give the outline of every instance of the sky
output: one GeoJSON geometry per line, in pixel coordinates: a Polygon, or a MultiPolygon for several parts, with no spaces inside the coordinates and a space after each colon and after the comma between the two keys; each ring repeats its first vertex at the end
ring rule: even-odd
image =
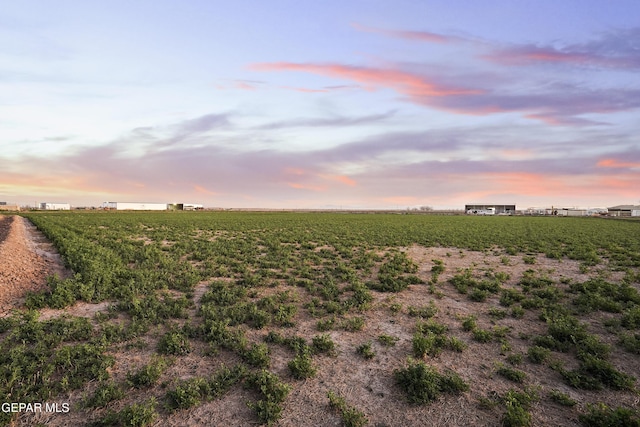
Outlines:
{"type": "Polygon", "coordinates": [[[609,206],[640,203],[640,3],[636,0],[528,0],[302,1],[298,0],[78,1],[0,1],[0,201],[29,205],[41,202],[65,202],[77,206],[98,206],[104,201],[199,203],[209,207],[239,208],[400,209],[428,206],[437,209],[461,209],[472,203],[516,204],[518,210],[533,206],[609,206]]]}

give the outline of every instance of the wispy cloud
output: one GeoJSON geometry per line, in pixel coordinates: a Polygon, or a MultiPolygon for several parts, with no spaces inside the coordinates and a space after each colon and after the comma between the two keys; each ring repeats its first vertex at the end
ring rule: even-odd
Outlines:
{"type": "Polygon", "coordinates": [[[354,23],[353,22],[352,27],[359,31],[375,33],[381,34],[387,36],[409,40],[422,42],[437,43],[447,43],[460,41],[462,39],[456,36],[452,36],[426,31],[404,30],[385,29],[354,23]]]}
{"type": "Polygon", "coordinates": [[[323,64],[280,62],[255,64],[250,67],[255,71],[290,71],[305,72],[356,81],[362,83],[366,89],[392,88],[397,91],[412,98],[435,97],[476,94],[481,91],[462,87],[451,87],[430,80],[426,77],[398,69],[375,68],[337,64],[323,64]]]}
{"type": "Polygon", "coordinates": [[[486,59],[505,65],[525,65],[545,63],[564,64],[587,67],[629,69],[631,70],[640,68],[640,28],[613,30],[603,34],[593,40],[583,43],[558,45],[548,44],[517,44],[506,47],[495,46],[492,52],[482,56],[486,59]]]}
{"type": "Polygon", "coordinates": [[[396,114],[396,109],[385,113],[362,116],[347,117],[343,116],[336,116],[325,118],[301,118],[263,124],[252,128],[258,130],[269,130],[296,127],[332,127],[355,126],[359,125],[383,122],[392,117],[396,114]]]}

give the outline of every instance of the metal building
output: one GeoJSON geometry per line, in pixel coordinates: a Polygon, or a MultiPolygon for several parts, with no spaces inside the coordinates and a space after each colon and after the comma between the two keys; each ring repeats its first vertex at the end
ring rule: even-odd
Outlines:
{"type": "Polygon", "coordinates": [[[129,210],[152,211],[165,211],[168,209],[168,205],[166,203],[124,202],[103,202],[101,206],[102,209],[113,210],[129,210]]]}
{"type": "Polygon", "coordinates": [[[465,207],[465,211],[467,214],[486,215],[511,215],[515,214],[516,210],[516,205],[492,204],[466,204],[465,207]]]}
{"type": "Polygon", "coordinates": [[[71,208],[70,204],[68,203],[53,203],[43,202],[41,203],[40,204],[40,209],[45,210],[70,210],[71,208]]]}
{"type": "Polygon", "coordinates": [[[625,217],[640,217],[640,205],[617,205],[619,206],[609,207],[608,210],[608,215],[612,216],[625,217]]]}

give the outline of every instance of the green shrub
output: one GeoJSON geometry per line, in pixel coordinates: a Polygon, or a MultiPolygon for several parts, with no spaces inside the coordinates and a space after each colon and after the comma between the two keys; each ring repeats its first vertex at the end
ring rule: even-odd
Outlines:
{"type": "Polygon", "coordinates": [[[462,324],[463,330],[467,331],[471,331],[475,329],[477,327],[476,318],[476,317],[472,315],[466,316],[468,317],[463,318],[462,324]]]}
{"type": "Polygon", "coordinates": [[[409,306],[408,311],[409,316],[413,317],[430,318],[437,314],[438,310],[432,300],[428,306],[421,307],[417,307],[409,306]]]}
{"type": "Polygon", "coordinates": [[[167,392],[167,398],[170,408],[175,409],[184,409],[196,406],[201,403],[202,396],[207,394],[207,389],[208,385],[206,380],[204,378],[196,377],[182,382],[174,389],[167,392]]]}
{"type": "Polygon", "coordinates": [[[538,346],[537,345],[529,348],[527,352],[528,357],[531,362],[538,364],[542,363],[550,356],[551,352],[550,350],[544,347],[538,346]]]}
{"type": "Polygon", "coordinates": [[[250,365],[255,367],[264,368],[268,367],[270,363],[269,348],[266,344],[260,344],[252,343],[250,347],[242,351],[242,356],[245,361],[250,365]]]}
{"type": "Polygon", "coordinates": [[[170,331],[162,336],[158,343],[157,349],[160,354],[171,355],[175,355],[179,356],[188,354],[191,350],[190,342],[186,336],[180,332],[176,331],[170,331]]]}
{"type": "Polygon", "coordinates": [[[640,415],[637,410],[621,407],[611,408],[603,403],[600,403],[596,405],[587,405],[587,413],[579,415],[579,419],[582,424],[587,427],[615,427],[619,426],[632,427],[640,427],[640,415]]]}
{"type": "Polygon", "coordinates": [[[458,375],[453,372],[445,375],[439,373],[433,368],[428,366],[422,362],[412,362],[405,368],[394,371],[394,377],[396,382],[399,386],[407,395],[409,402],[415,404],[423,404],[436,400],[442,392],[456,394],[468,390],[468,386],[458,375]]]}
{"type": "Polygon", "coordinates": [[[518,365],[522,364],[523,358],[522,354],[509,354],[506,359],[509,364],[516,366],[514,365],[518,365]]]}
{"type": "Polygon", "coordinates": [[[361,331],[364,327],[365,323],[365,319],[362,317],[354,317],[352,318],[346,319],[342,324],[342,328],[347,331],[352,332],[361,331]]]}
{"type": "Polygon", "coordinates": [[[261,393],[264,398],[254,403],[248,403],[249,407],[255,410],[257,414],[260,423],[270,425],[277,421],[280,417],[283,409],[281,405],[291,391],[291,386],[285,383],[281,382],[277,375],[263,369],[260,371],[251,375],[247,379],[247,384],[254,387],[261,393]]]}
{"type": "Polygon", "coordinates": [[[172,410],[189,408],[198,405],[201,401],[214,399],[220,397],[234,385],[246,376],[246,368],[240,364],[232,368],[224,366],[214,373],[211,378],[207,379],[199,377],[191,378],[178,384],[175,389],[168,391],[166,394],[169,408],[172,410]]]}
{"type": "Polygon", "coordinates": [[[502,289],[500,299],[500,305],[508,307],[517,302],[521,302],[525,297],[521,292],[515,289],[502,289]]]}
{"type": "Polygon", "coordinates": [[[108,381],[99,384],[92,396],[84,401],[84,406],[90,408],[96,408],[103,407],[112,402],[123,398],[125,394],[122,388],[117,384],[112,381],[108,381]]]}
{"type": "Polygon", "coordinates": [[[482,329],[477,328],[473,330],[473,339],[481,343],[486,343],[492,341],[493,337],[493,335],[491,331],[484,330],[482,329]]]}
{"type": "Polygon", "coordinates": [[[519,383],[523,383],[527,377],[526,373],[522,371],[505,366],[498,366],[497,373],[507,379],[511,381],[519,383]]]}
{"type": "Polygon", "coordinates": [[[623,334],[620,336],[619,345],[627,351],[636,354],[640,354],[640,333],[636,333],[632,335],[628,334],[623,334]]]}
{"type": "Polygon", "coordinates": [[[469,299],[476,302],[484,302],[487,298],[489,294],[489,291],[478,288],[474,288],[469,294],[469,299]]]}
{"type": "Polygon", "coordinates": [[[549,393],[549,398],[553,401],[563,406],[571,407],[576,405],[577,402],[571,398],[568,394],[561,392],[557,390],[551,390],[549,393]]]}
{"type": "Polygon", "coordinates": [[[340,414],[345,427],[364,427],[368,422],[368,421],[365,415],[354,407],[347,404],[344,398],[331,391],[327,393],[331,407],[336,409],[340,414]]]}
{"type": "Polygon", "coordinates": [[[145,365],[135,372],[131,372],[127,373],[127,381],[132,387],[139,388],[149,387],[157,382],[167,366],[166,361],[162,358],[153,358],[149,364],[145,365]]]}
{"type": "Polygon", "coordinates": [[[525,408],[514,400],[508,399],[505,403],[506,411],[502,418],[502,425],[506,427],[528,427],[532,425],[532,417],[530,412],[525,408]]]}
{"type": "Polygon", "coordinates": [[[154,398],[151,399],[144,403],[135,403],[126,407],[119,412],[110,411],[107,415],[93,424],[95,426],[120,426],[143,427],[151,425],[157,417],[156,406],[156,402],[154,398]]]}
{"type": "Polygon", "coordinates": [[[336,347],[335,343],[331,338],[329,334],[324,334],[322,335],[318,335],[313,337],[312,342],[312,348],[315,353],[326,353],[334,355],[336,351],[336,347]]]}
{"type": "Polygon", "coordinates": [[[399,340],[399,338],[397,337],[392,336],[383,334],[383,335],[378,336],[378,342],[379,342],[383,345],[388,347],[395,346],[395,345],[399,340]]]}
{"type": "Polygon", "coordinates": [[[364,358],[367,359],[371,359],[375,357],[375,353],[373,350],[370,342],[366,343],[364,343],[360,345],[356,348],[356,353],[360,355],[364,358]]]}
{"type": "Polygon", "coordinates": [[[304,351],[298,353],[288,364],[289,369],[295,379],[304,379],[312,377],[316,375],[316,369],[313,365],[311,357],[309,351],[304,351]]]}
{"type": "Polygon", "coordinates": [[[429,331],[425,334],[417,332],[413,335],[412,346],[414,357],[418,358],[422,358],[426,356],[436,356],[442,352],[447,343],[446,336],[436,334],[429,331]]]}

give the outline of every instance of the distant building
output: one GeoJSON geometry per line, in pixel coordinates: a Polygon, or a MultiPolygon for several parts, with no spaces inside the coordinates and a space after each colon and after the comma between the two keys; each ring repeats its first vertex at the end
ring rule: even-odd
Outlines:
{"type": "Polygon", "coordinates": [[[557,211],[557,215],[560,216],[579,217],[583,216],[587,216],[590,214],[589,213],[588,209],[584,208],[558,208],[557,211]]]}
{"type": "Polygon", "coordinates": [[[465,206],[465,211],[467,214],[484,215],[511,215],[515,214],[516,210],[516,205],[480,204],[469,204],[465,206]]]}
{"type": "Polygon", "coordinates": [[[101,204],[101,208],[107,210],[128,210],[151,211],[164,211],[168,210],[168,204],[164,203],[151,203],[129,202],[104,202],[101,204]]]}
{"type": "Polygon", "coordinates": [[[71,208],[70,204],[68,203],[56,203],[42,202],[44,203],[40,203],[40,209],[45,210],[70,210],[71,208]]]}
{"type": "Polygon", "coordinates": [[[0,202],[0,211],[19,211],[20,209],[21,208],[17,205],[10,205],[6,203],[8,202],[0,202]]]}
{"type": "Polygon", "coordinates": [[[622,217],[640,217],[640,205],[617,205],[619,206],[609,207],[608,212],[609,216],[622,217]]]}
{"type": "Polygon", "coordinates": [[[196,210],[203,210],[204,208],[205,207],[201,204],[187,203],[182,203],[177,205],[179,210],[191,211],[196,210]]]}

